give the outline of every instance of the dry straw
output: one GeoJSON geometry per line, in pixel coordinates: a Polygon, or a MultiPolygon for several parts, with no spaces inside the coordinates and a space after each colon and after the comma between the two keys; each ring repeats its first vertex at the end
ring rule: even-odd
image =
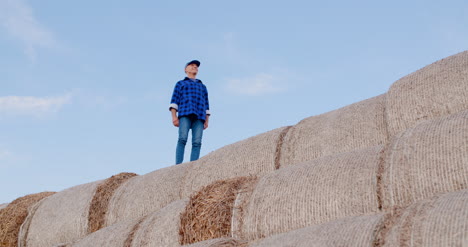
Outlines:
{"type": "Polygon", "coordinates": [[[387,94],[386,111],[386,116],[390,137],[413,126],[422,121],[456,113],[463,110],[468,109],[468,51],[463,52],[438,61],[400,79],[391,86],[387,94]]]}
{"type": "Polygon", "coordinates": [[[382,200],[384,210],[397,206],[405,206],[417,201],[439,194],[468,188],[468,110],[456,114],[423,122],[401,133],[392,140],[386,153],[382,178],[383,191],[382,200]]]}
{"type": "Polygon", "coordinates": [[[375,214],[377,215],[363,216],[358,216],[346,218],[323,224],[308,227],[295,230],[285,233],[271,236],[267,238],[258,240],[249,244],[248,247],[278,247],[283,246],[306,247],[340,246],[354,247],[373,246],[375,238],[375,231],[378,229],[382,222],[384,214],[375,214]]]}
{"type": "Polygon", "coordinates": [[[411,205],[402,212],[394,221],[394,223],[385,237],[384,246],[426,246],[430,247],[443,246],[466,246],[468,239],[468,189],[456,192],[446,193],[427,200],[420,201],[411,205]]]}
{"type": "Polygon", "coordinates": [[[30,208],[35,204],[41,200],[55,193],[56,192],[43,192],[41,193],[33,194],[18,198],[9,204],[4,208],[0,209],[0,246],[5,247],[14,246],[18,246],[18,237],[21,226],[25,220],[28,214],[30,208]]]}
{"type": "Polygon", "coordinates": [[[94,232],[100,229],[105,226],[105,220],[108,209],[109,201],[115,190],[121,185],[129,179],[138,175],[134,173],[121,173],[111,177],[107,179],[97,187],[96,191],[90,206],[88,217],[88,233],[94,232]]]}
{"type": "Polygon", "coordinates": [[[193,168],[187,177],[182,197],[187,198],[205,186],[210,184],[218,180],[221,180],[244,176],[261,176],[276,170],[275,161],[279,153],[277,153],[278,144],[282,138],[281,136],[288,127],[281,127],[235,143],[228,145],[208,154],[197,161],[193,162],[193,168]]]}
{"type": "Polygon", "coordinates": [[[254,177],[240,177],[227,180],[219,180],[212,184],[205,187],[197,193],[190,197],[190,201],[187,206],[181,217],[180,230],[180,244],[190,244],[205,240],[231,236],[231,224],[234,202],[237,196],[239,190],[243,188],[245,184],[257,179],[254,177]]]}
{"type": "Polygon", "coordinates": [[[328,222],[345,217],[354,216],[379,212],[379,206],[377,198],[377,169],[383,145],[357,150],[350,152],[324,157],[296,165],[280,169],[259,179],[251,196],[246,198],[248,202],[244,209],[242,233],[238,236],[243,239],[253,240],[289,231],[295,229],[328,222]]]}
{"type": "Polygon", "coordinates": [[[384,108],[386,95],[383,94],[330,112],[304,119],[290,129],[284,139],[281,153],[280,166],[284,167],[330,155],[347,152],[357,149],[378,145],[385,144],[387,140],[387,131],[384,116],[384,108]]]}
{"type": "Polygon", "coordinates": [[[133,219],[137,219],[160,209],[172,202],[181,199],[181,190],[185,176],[190,171],[192,167],[191,163],[184,163],[186,164],[177,165],[157,170],[147,174],[135,177],[129,180],[123,185],[118,188],[110,200],[106,217],[106,224],[111,225],[122,220],[133,219]]]}

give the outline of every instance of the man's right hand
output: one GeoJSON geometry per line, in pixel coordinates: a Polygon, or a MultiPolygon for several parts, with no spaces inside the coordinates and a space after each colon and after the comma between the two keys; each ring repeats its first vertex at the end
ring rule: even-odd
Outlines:
{"type": "Polygon", "coordinates": [[[179,120],[180,119],[176,118],[172,120],[173,124],[175,127],[179,127],[179,120]]]}

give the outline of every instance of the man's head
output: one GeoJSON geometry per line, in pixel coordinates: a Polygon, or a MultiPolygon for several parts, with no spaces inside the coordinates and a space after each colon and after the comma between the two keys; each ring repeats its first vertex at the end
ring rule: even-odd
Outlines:
{"type": "Polygon", "coordinates": [[[198,72],[198,67],[200,66],[200,62],[197,60],[193,60],[189,62],[188,62],[185,67],[185,73],[191,78],[196,76],[198,72]]]}

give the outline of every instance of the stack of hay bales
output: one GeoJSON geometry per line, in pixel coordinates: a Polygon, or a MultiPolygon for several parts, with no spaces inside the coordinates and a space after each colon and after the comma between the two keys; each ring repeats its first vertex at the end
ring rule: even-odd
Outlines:
{"type": "Polygon", "coordinates": [[[2,224],[0,228],[2,232],[8,232],[8,238],[13,238],[15,241],[2,241],[2,246],[51,246],[79,239],[102,227],[102,217],[105,216],[107,202],[114,190],[127,180],[137,174],[122,173],[108,179],[87,184],[76,186],[57,193],[53,193],[47,192],[25,196],[14,201],[0,211],[9,219],[7,220],[1,220],[2,224]],[[4,222],[7,226],[2,226],[4,222]]]}
{"type": "Polygon", "coordinates": [[[347,106],[331,112],[305,119],[294,126],[282,127],[224,147],[209,154],[197,161],[161,169],[145,175],[132,177],[117,185],[109,181],[110,192],[97,193],[101,181],[75,187],[58,193],[38,203],[28,217],[28,224],[24,224],[24,246],[165,246],[293,246],[453,246],[462,245],[468,241],[468,52],[462,52],[425,67],[395,82],[385,94],[347,106]],[[47,231],[41,232],[47,221],[56,221],[47,231]],[[101,210],[90,210],[93,206],[101,210]]]}

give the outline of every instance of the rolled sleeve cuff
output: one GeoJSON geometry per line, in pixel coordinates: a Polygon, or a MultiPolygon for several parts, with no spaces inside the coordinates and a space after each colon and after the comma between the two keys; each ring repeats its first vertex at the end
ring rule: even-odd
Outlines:
{"type": "Polygon", "coordinates": [[[206,115],[211,115],[210,110],[206,110],[206,115]]]}
{"type": "Polygon", "coordinates": [[[176,110],[178,110],[178,105],[173,103],[171,103],[169,107],[169,111],[170,110],[173,108],[176,110]]]}

